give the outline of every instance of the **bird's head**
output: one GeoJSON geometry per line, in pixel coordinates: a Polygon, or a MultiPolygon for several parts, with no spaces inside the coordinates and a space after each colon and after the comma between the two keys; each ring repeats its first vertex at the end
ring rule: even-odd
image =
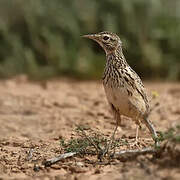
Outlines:
{"type": "Polygon", "coordinates": [[[114,51],[119,47],[121,47],[122,42],[121,41],[119,37],[116,34],[109,32],[104,31],[106,32],[101,32],[96,34],[92,34],[84,35],[83,37],[91,39],[95,41],[103,48],[106,53],[107,54],[108,54],[114,51]]]}

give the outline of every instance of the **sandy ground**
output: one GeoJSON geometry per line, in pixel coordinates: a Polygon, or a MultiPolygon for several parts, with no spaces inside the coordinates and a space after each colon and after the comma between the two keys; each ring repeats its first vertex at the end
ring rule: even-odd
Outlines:
{"type": "MultiPolygon", "coordinates": [[[[0,122],[1,126],[0,135],[0,179],[30,179],[39,180],[43,179],[47,180],[52,179],[58,180],[63,179],[68,179],[81,180],[85,179],[100,180],[109,179],[113,180],[121,179],[126,180],[142,179],[146,180],[153,179],[161,179],[165,180],[172,179],[180,179],[180,166],[168,160],[166,161],[158,157],[153,159],[152,155],[140,156],[138,158],[131,160],[116,159],[112,164],[102,165],[98,163],[89,163],[90,161],[97,162],[96,157],[87,156],[83,157],[73,157],[46,168],[42,166],[37,166],[37,164],[41,164],[45,159],[49,159],[62,153],[62,149],[60,146],[60,139],[69,139],[75,136],[75,129],[77,125],[86,125],[90,127],[94,130],[110,137],[113,131],[115,123],[109,111],[104,92],[102,87],[101,82],[81,82],[65,79],[53,80],[41,83],[28,82],[24,76],[12,79],[0,81],[0,122]],[[32,157],[28,160],[29,152],[32,152],[32,157]]],[[[159,95],[156,99],[152,99],[151,104],[159,103],[151,113],[150,117],[158,131],[164,131],[171,127],[173,127],[180,123],[180,84],[176,83],[153,83],[147,82],[145,85],[149,93],[153,91],[159,95]]],[[[123,123],[123,127],[119,127],[115,138],[134,138],[136,125],[130,120],[124,117],[123,123]]],[[[144,126],[140,132],[140,137],[144,142],[143,146],[145,147],[152,143],[150,135],[147,129],[144,126]]]]}

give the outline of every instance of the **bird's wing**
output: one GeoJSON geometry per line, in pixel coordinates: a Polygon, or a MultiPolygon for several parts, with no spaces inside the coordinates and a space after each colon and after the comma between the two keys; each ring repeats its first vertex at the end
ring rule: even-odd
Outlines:
{"type": "Polygon", "coordinates": [[[127,90],[130,95],[133,95],[134,93],[135,92],[139,94],[141,96],[145,103],[146,107],[146,110],[148,113],[149,109],[149,102],[147,96],[146,91],[142,82],[140,78],[134,70],[129,67],[131,66],[127,66],[124,70],[123,78],[125,85],[126,83],[127,90]]]}

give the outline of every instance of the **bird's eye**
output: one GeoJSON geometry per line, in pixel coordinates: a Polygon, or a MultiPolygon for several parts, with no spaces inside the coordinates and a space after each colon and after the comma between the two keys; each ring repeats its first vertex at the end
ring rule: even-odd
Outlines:
{"type": "Polygon", "coordinates": [[[104,36],[103,39],[104,40],[108,40],[110,38],[108,36],[104,36]]]}

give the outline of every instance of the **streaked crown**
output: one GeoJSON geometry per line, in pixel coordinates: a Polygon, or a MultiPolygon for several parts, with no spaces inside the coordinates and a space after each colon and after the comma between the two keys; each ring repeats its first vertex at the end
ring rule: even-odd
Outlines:
{"type": "Polygon", "coordinates": [[[111,52],[116,50],[119,46],[121,46],[122,43],[120,39],[115,33],[104,31],[105,32],[101,32],[96,34],[83,35],[85,36],[82,36],[93,40],[100,44],[101,47],[105,50],[106,54],[112,53],[111,52]]]}

